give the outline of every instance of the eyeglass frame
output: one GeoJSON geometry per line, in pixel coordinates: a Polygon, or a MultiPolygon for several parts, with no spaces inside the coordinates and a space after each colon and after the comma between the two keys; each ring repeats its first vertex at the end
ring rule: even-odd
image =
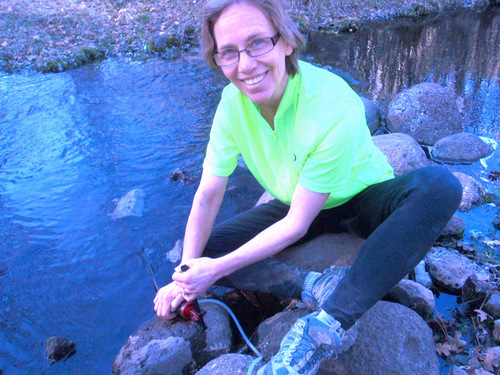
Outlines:
{"type": "Polygon", "coordinates": [[[240,50],[233,50],[238,53],[237,57],[238,56],[236,61],[229,64],[224,65],[220,65],[216,62],[215,57],[215,56],[219,54],[219,52],[215,53],[212,59],[216,65],[220,67],[224,67],[229,66],[235,64],[240,61],[240,57],[241,53],[245,51],[249,57],[257,57],[262,56],[272,51],[278,43],[281,36],[280,32],[277,32],[274,36],[270,37],[260,38],[262,40],[266,39],[270,39],[273,45],[271,49],[270,50],[260,54],[256,55],[251,55],[248,50],[248,48],[251,44],[255,42],[255,40],[247,45],[244,49],[240,50]]]}

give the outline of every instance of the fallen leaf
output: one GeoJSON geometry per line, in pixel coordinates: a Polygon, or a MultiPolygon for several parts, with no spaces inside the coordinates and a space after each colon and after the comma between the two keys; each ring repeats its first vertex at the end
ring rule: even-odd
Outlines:
{"type": "Polygon", "coordinates": [[[450,356],[451,352],[451,347],[449,343],[447,342],[443,342],[445,343],[439,343],[435,345],[436,352],[440,355],[443,356],[447,357],[450,356]]]}
{"type": "Polygon", "coordinates": [[[475,312],[479,315],[477,315],[479,321],[482,322],[488,319],[488,317],[490,317],[486,312],[480,309],[475,309],[474,312],[475,312]]]}

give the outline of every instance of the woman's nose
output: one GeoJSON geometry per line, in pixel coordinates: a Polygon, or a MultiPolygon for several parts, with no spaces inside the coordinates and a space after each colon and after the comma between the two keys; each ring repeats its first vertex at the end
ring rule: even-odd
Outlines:
{"type": "Polygon", "coordinates": [[[245,50],[241,52],[240,51],[240,56],[238,64],[238,68],[240,72],[248,72],[252,70],[255,66],[256,65],[256,61],[254,57],[252,57],[248,54],[246,50],[245,50]]]}

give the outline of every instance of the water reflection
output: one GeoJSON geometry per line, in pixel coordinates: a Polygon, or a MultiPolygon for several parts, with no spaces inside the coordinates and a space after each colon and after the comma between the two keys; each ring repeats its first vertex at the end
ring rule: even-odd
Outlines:
{"type": "Polygon", "coordinates": [[[500,94],[500,17],[500,9],[496,7],[483,11],[458,12],[452,17],[441,15],[417,22],[406,20],[396,22],[376,22],[365,25],[357,34],[332,36],[314,35],[308,46],[307,52],[314,57],[312,61],[331,66],[361,92],[375,100],[386,101],[403,89],[422,82],[432,81],[451,88],[464,98],[464,110],[467,117],[466,122],[468,130],[481,134],[489,134],[498,137],[500,94]]]}

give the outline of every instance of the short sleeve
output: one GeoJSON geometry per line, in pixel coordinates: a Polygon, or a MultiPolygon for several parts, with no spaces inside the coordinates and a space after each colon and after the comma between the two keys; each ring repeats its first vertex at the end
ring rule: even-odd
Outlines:
{"type": "Polygon", "coordinates": [[[216,112],[210,134],[210,139],[207,148],[206,154],[203,165],[203,169],[214,175],[222,177],[226,177],[232,174],[237,165],[238,157],[240,153],[233,138],[229,124],[227,111],[224,109],[224,105],[221,100],[216,112]]]}

